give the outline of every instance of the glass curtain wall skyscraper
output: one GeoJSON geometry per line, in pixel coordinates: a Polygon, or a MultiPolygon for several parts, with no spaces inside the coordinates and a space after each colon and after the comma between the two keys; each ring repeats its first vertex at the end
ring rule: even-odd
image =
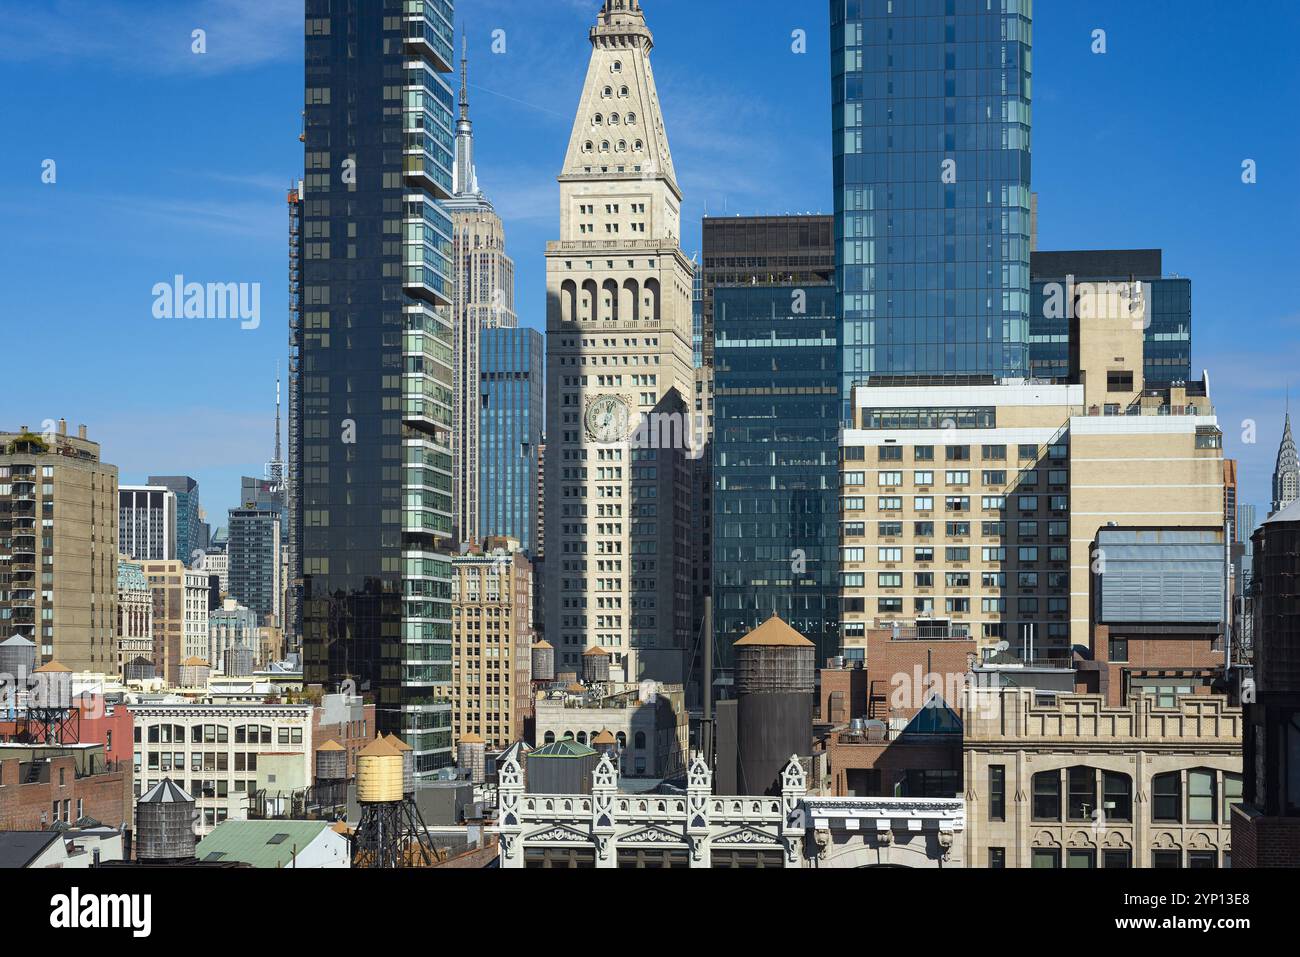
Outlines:
{"type": "Polygon", "coordinates": [[[545,412],[543,383],[544,363],[544,339],[538,330],[527,328],[486,328],[481,331],[479,374],[479,484],[480,496],[478,540],[491,536],[506,536],[518,540],[529,557],[537,556],[537,482],[545,412]]]}
{"type": "Polygon", "coordinates": [[[713,448],[713,532],[712,587],[718,668],[724,672],[732,668],[732,645],[775,613],[817,645],[819,661],[839,653],[838,556],[838,469],[839,345],[834,286],[718,286],[713,292],[715,414],[713,448]]]}
{"type": "Polygon", "coordinates": [[[1032,0],[830,0],[837,280],[844,333],[843,401],[849,401],[850,387],[872,375],[1024,374],[1028,367],[1028,317],[1030,285],[1030,137],[1032,0]]]}
{"type": "Polygon", "coordinates": [[[203,537],[198,483],[193,478],[186,476],[149,476],[146,483],[150,486],[159,486],[169,489],[176,495],[175,557],[189,564],[193,564],[197,552],[201,554],[208,544],[203,537]]]}
{"type": "Polygon", "coordinates": [[[446,0],[367,0],[363,4],[306,0],[305,143],[301,225],[302,282],[297,349],[298,401],[295,514],[302,581],[304,680],[334,689],[346,681],[375,701],[378,730],[399,735],[414,748],[417,774],[427,774],[452,762],[450,710],[434,692],[451,677],[451,424],[452,388],[451,274],[452,222],[441,203],[452,196],[455,95],[445,76],[454,69],[452,4],[446,0]]]}

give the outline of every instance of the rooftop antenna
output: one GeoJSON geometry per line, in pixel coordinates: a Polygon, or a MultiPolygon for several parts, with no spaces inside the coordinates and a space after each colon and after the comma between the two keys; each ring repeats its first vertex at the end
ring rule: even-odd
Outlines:
{"type": "Polygon", "coordinates": [[[274,455],[273,460],[267,464],[266,475],[276,489],[281,488],[284,480],[284,464],[282,456],[281,435],[281,384],[278,363],[277,359],[276,366],[276,401],[274,455]]]}

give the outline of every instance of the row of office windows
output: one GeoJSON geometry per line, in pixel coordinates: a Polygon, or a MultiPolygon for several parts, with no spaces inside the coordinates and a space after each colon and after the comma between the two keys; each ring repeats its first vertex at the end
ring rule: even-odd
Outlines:
{"type": "MultiPolygon", "coordinates": [[[[1071,767],[1035,773],[1032,780],[1031,821],[1040,822],[1077,822],[1095,821],[1131,823],[1133,819],[1133,781],[1128,774],[1078,765],[1071,767]]],[[[1153,775],[1151,787],[1151,820],[1156,823],[1183,824],[1228,824],[1231,805],[1242,801],[1242,779],[1239,775],[1207,768],[1193,768],[1153,775]]],[[[1007,810],[1006,765],[991,765],[989,769],[989,820],[1005,822],[1007,810]]]]}

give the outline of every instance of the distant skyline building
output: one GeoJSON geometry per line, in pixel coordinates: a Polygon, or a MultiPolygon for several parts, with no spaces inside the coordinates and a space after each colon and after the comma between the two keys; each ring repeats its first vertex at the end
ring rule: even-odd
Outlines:
{"type": "MultiPolygon", "coordinates": [[[[450,0],[342,4],[308,0],[305,7],[304,170],[301,210],[301,307],[292,347],[298,377],[290,459],[295,464],[293,529],[301,571],[304,681],[334,691],[346,680],[375,701],[377,731],[397,735],[413,747],[416,774],[426,776],[453,762],[449,707],[436,701],[434,689],[450,680],[453,380],[453,223],[444,205],[454,192],[455,92],[445,77],[454,71],[454,9],[450,0]]],[[[235,533],[231,530],[231,592],[236,582],[235,533]]]]}
{"type": "Polygon", "coordinates": [[[1031,256],[1031,303],[1029,323],[1030,374],[1038,378],[1065,378],[1069,371],[1070,349],[1070,314],[1081,295],[1081,285],[1133,281],[1142,283],[1144,297],[1149,294],[1151,301],[1143,304],[1144,338],[1144,378],[1155,387],[1191,379],[1191,280],[1185,277],[1163,275],[1161,249],[1104,250],[1036,251],[1031,256]]]}
{"type": "Polygon", "coordinates": [[[1272,499],[1270,515],[1275,514],[1293,502],[1300,498],[1300,462],[1297,457],[1297,450],[1292,431],[1289,408],[1285,418],[1284,429],[1272,481],[1272,499]]]}
{"type": "Polygon", "coordinates": [[[282,510],[286,509],[284,490],[282,486],[278,485],[271,479],[246,476],[241,476],[241,493],[240,504],[242,508],[252,506],[282,510]]]}
{"type": "Polygon", "coordinates": [[[193,563],[196,552],[203,552],[207,543],[203,539],[203,529],[198,482],[190,476],[151,476],[147,480],[147,485],[164,487],[174,492],[176,504],[175,531],[175,557],[189,564],[193,563]]]}
{"type": "Polygon", "coordinates": [[[1031,219],[1031,0],[830,0],[836,265],[844,338],[844,412],[848,413],[849,388],[873,375],[948,374],[1024,375],[1028,368],[1031,219]]]}
{"type": "Polygon", "coordinates": [[[1238,460],[1225,458],[1223,462],[1223,522],[1228,531],[1228,539],[1229,543],[1240,541],[1237,530],[1238,512],[1238,460]]]}
{"type": "Polygon", "coordinates": [[[125,665],[141,656],[152,660],[153,642],[153,595],[141,563],[120,559],[117,566],[117,637],[118,675],[125,675],[125,665]]]}
{"type": "Polygon", "coordinates": [[[227,551],[229,596],[258,614],[258,625],[265,623],[266,616],[272,616],[274,626],[282,626],[283,615],[282,598],[281,542],[282,512],[278,507],[253,506],[229,510],[230,537],[227,551]]]}
{"type": "Polygon", "coordinates": [[[506,241],[504,225],[478,183],[474,159],[473,125],[470,118],[468,88],[468,60],[463,39],[459,109],[455,139],[454,193],[444,204],[452,219],[453,317],[453,524],[456,541],[479,541],[484,534],[505,534],[502,529],[486,528],[479,509],[490,493],[481,481],[490,475],[480,457],[482,451],[480,390],[484,337],[489,328],[516,328],[514,276],[514,262],[505,251],[506,241]]]}
{"type": "Polygon", "coordinates": [[[178,558],[176,537],[178,506],[176,493],[165,486],[152,484],[143,486],[123,485],[119,487],[119,549],[121,554],[138,561],[164,561],[178,558]]]}
{"type": "Polygon", "coordinates": [[[226,598],[220,607],[209,610],[209,651],[205,658],[210,664],[214,674],[226,674],[227,651],[237,648],[244,648],[255,656],[259,647],[258,629],[263,625],[259,615],[253,610],[242,605],[235,598],[226,598]]]}
{"type": "Polygon", "coordinates": [[[703,366],[703,343],[704,337],[703,312],[704,279],[702,270],[697,265],[692,285],[692,360],[694,367],[698,369],[703,366]]]}
{"type": "Polygon", "coordinates": [[[1256,508],[1254,504],[1239,502],[1237,509],[1237,541],[1249,545],[1254,532],[1258,528],[1256,508]]]}
{"type": "Polygon", "coordinates": [[[191,657],[205,657],[207,652],[209,595],[208,577],[205,572],[189,570],[180,560],[141,561],[142,570],[149,583],[153,599],[153,664],[156,675],[171,685],[179,682],[181,662],[191,657]]]}
{"type": "Polygon", "coordinates": [[[827,628],[825,592],[816,585],[828,575],[833,605],[837,547],[837,470],[833,464],[837,459],[837,413],[832,406],[830,422],[816,423],[820,400],[839,391],[839,333],[833,285],[835,272],[834,216],[805,214],[703,218],[702,308],[707,354],[697,382],[697,414],[704,416],[712,446],[703,467],[708,486],[702,496],[713,512],[702,531],[708,553],[698,565],[708,576],[697,590],[697,599],[712,593],[716,664],[730,668],[732,644],[776,612],[820,645],[827,628]],[[803,551],[800,575],[794,575],[796,550],[803,551]],[[728,305],[726,328],[720,328],[722,302],[728,305]],[[791,349],[801,349],[797,362],[791,349]]]}
{"type": "Polygon", "coordinates": [[[540,331],[527,328],[486,328],[481,331],[480,387],[478,404],[480,449],[478,455],[480,503],[476,541],[493,535],[514,538],[531,558],[537,556],[537,501],[536,490],[545,410],[544,387],[544,337],[540,331]]]}

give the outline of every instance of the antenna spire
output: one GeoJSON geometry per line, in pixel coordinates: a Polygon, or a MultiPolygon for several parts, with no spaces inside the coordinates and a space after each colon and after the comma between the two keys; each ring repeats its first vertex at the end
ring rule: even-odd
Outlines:
{"type": "Polygon", "coordinates": [[[461,84],[459,100],[460,114],[460,121],[469,122],[469,108],[467,75],[468,71],[467,44],[466,30],[462,29],[462,38],[461,77],[461,84]]]}
{"type": "Polygon", "coordinates": [[[455,131],[454,181],[454,195],[460,198],[478,193],[478,188],[473,158],[473,128],[469,110],[468,83],[468,50],[466,32],[462,30],[461,82],[459,98],[459,115],[455,131]]]}
{"type": "Polygon", "coordinates": [[[281,384],[278,359],[276,365],[276,393],[274,453],[273,460],[267,464],[267,476],[277,488],[283,487],[284,475],[284,464],[282,456],[281,433],[281,384]]]}

